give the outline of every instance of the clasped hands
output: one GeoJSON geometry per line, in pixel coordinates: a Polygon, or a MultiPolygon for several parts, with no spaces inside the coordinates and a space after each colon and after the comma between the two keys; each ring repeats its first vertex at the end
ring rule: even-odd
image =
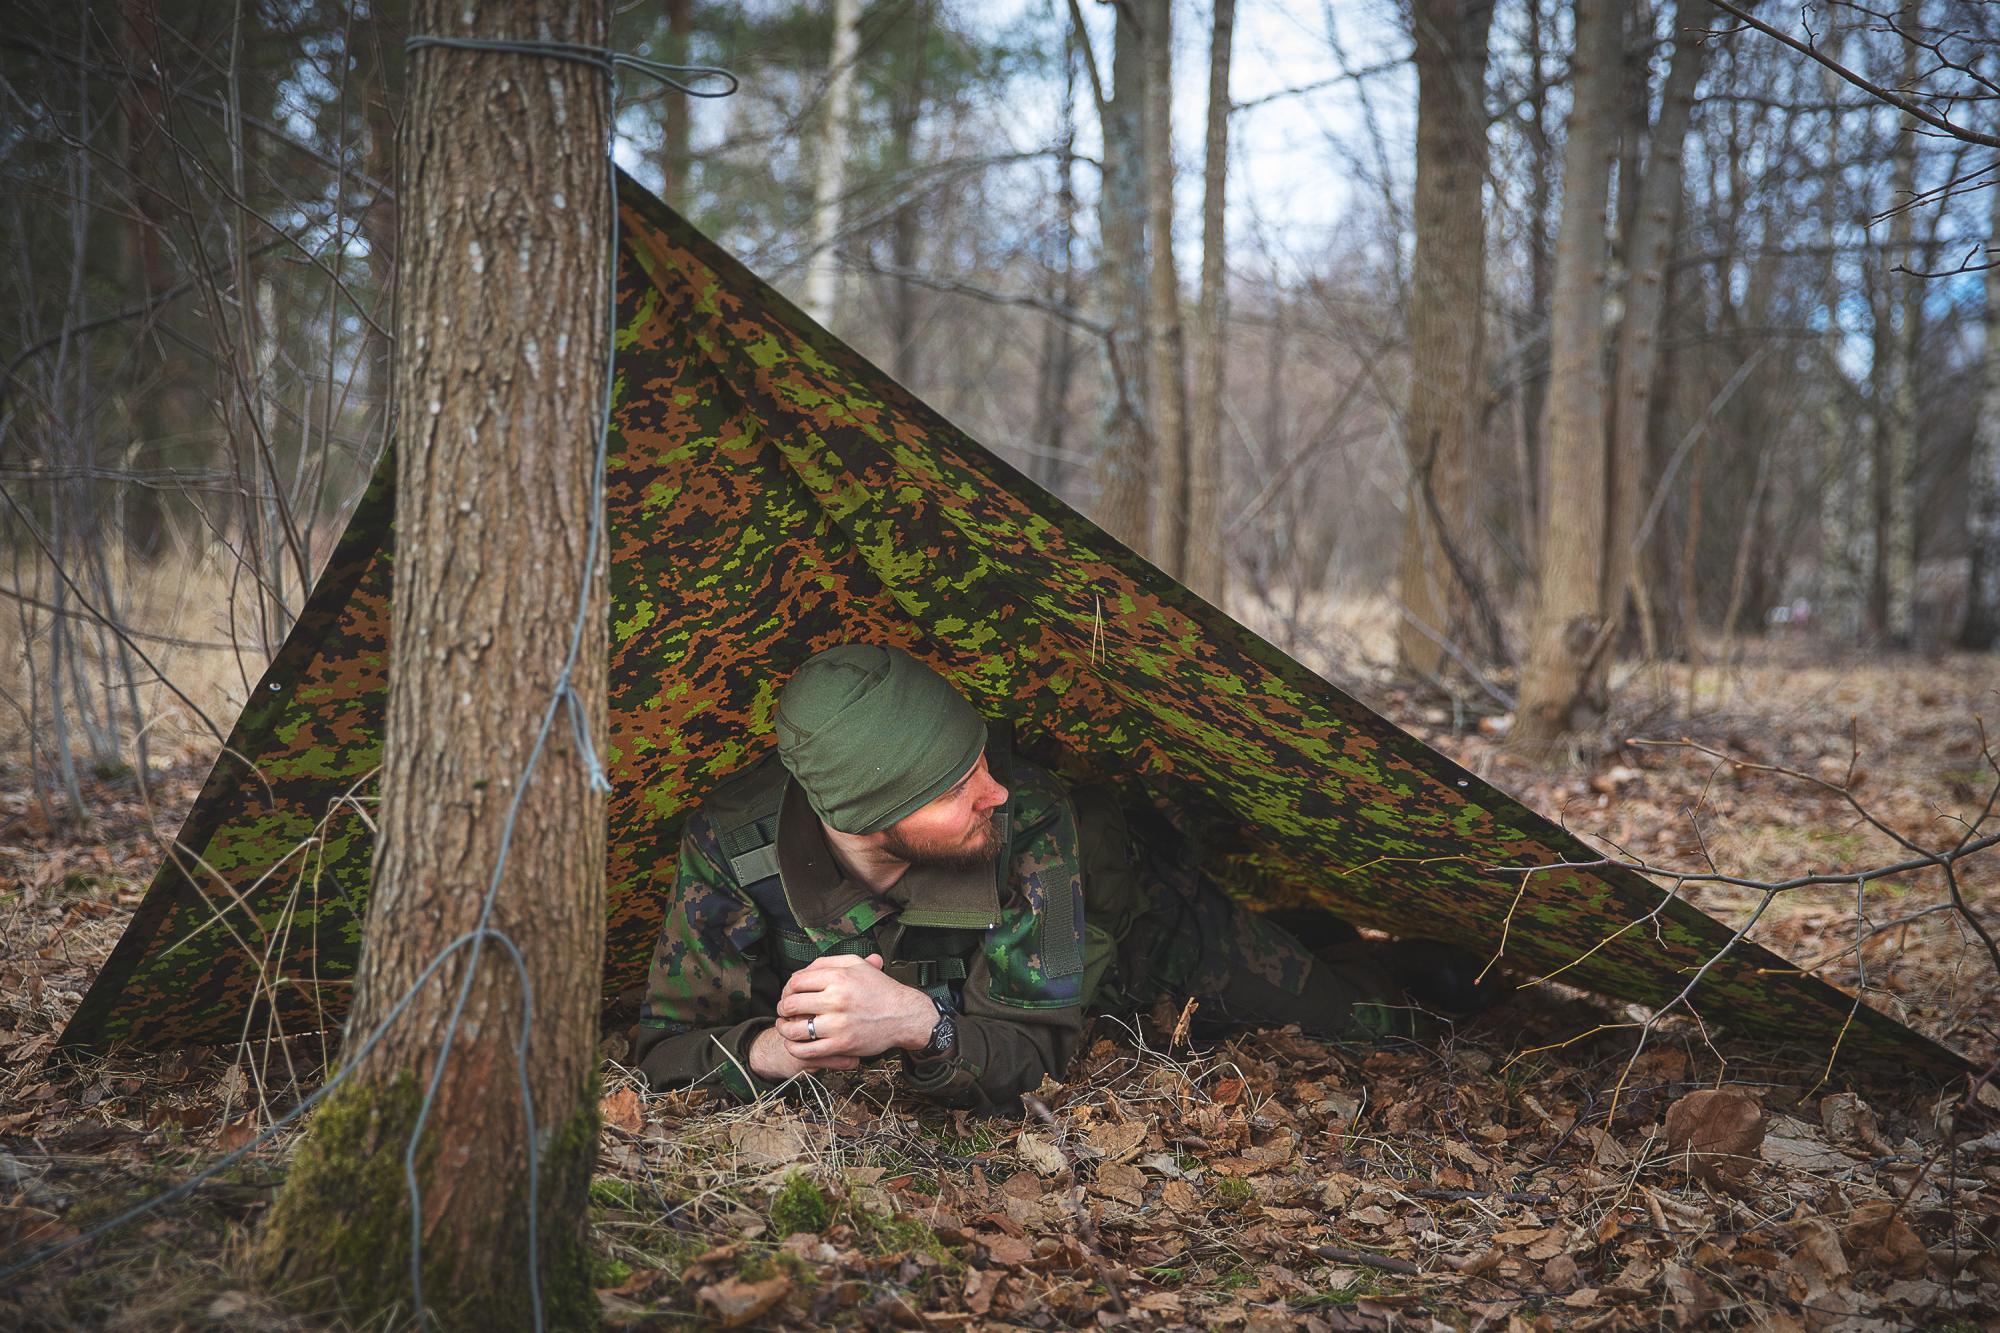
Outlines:
{"type": "Polygon", "coordinates": [[[936,1007],[924,992],[887,976],[881,954],[831,955],[819,957],[789,978],[777,1004],[777,1024],[758,1035],[750,1050],[750,1068],[761,1078],[781,1080],[811,1070],[857,1068],[861,1061],[894,1049],[919,1050],[926,1046],[939,1018],[936,1007]]]}

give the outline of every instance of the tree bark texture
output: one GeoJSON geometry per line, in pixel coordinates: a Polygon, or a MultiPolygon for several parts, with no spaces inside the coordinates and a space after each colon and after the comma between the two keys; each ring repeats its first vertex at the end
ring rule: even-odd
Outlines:
{"type": "MultiPolygon", "coordinates": [[[[1654,126],[1642,180],[1636,185],[1631,234],[1626,249],[1628,276],[1615,373],[1609,457],[1611,499],[1605,590],[1609,625],[1624,620],[1627,588],[1640,574],[1634,543],[1648,497],[1650,451],[1647,438],[1665,307],[1667,261],[1671,254],[1683,183],[1684,146],[1704,57],[1699,32],[1677,21],[1673,54],[1664,84],[1659,118],[1654,126]]],[[[1600,680],[1605,676],[1611,653],[1603,652],[1596,668],[1600,680]]]]}
{"type": "MultiPolygon", "coordinates": [[[[1914,118],[1901,118],[1892,160],[1891,205],[1897,209],[1890,221],[1888,250],[1883,259],[1884,312],[1894,312],[1886,343],[1890,356],[1883,378],[1889,390],[1889,401],[1877,404],[1883,429],[1876,481],[1880,527],[1877,555],[1881,562],[1882,632],[1890,643],[1906,647],[1913,641],[1917,546],[1914,507],[1917,412],[1918,353],[1924,280],[1892,270],[1898,265],[1922,268],[1913,246],[1917,139],[1922,130],[1914,118]]],[[[1902,88],[1916,87],[1920,75],[1917,42],[1902,38],[1902,88]]],[[[1918,29],[1921,18],[1917,0],[1904,0],[1900,23],[1905,34],[1918,29]]]]}
{"type": "MultiPolygon", "coordinates": [[[[890,160],[895,171],[914,174],[917,163],[918,136],[926,101],[926,76],[930,65],[922,55],[933,15],[929,3],[918,2],[898,20],[907,40],[919,53],[907,78],[899,80],[892,98],[890,117],[890,160]]],[[[924,359],[919,317],[921,290],[906,278],[898,277],[891,282],[889,310],[890,373],[904,387],[914,387],[917,372],[924,359]]],[[[912,272],[918,264],[925,204],[913,198],[896,209],[889,224],[891,263],[898,274],[912,272]]]]}
{"type": "MultiPolygon", "coordinates": [[[[1034,438],[1036,451],[1029,460],[1030,475],[1045,488],[1056,493],[1064,481],[1065,450],[1075,358],[1075,340],[1068,320],[1051,317],[1043,321],[1038,368],[1034,438]]],[[[1058,141],[1056,230],[1046,271],[1045,298],[1063,308],[1073,308],[1076,302],[1075,259],[1077,202],[1074,184],[1074,154],[1076,138],[1076,64],[1079,54],[1074,33],[1065,29],[1064,92],[1058,141]]]]}
{"type": "MultiPolygon", "coordinates": [[[[688,99],[669,90],[661,105],[661,146],[656,160],[661,176],[660,198],[679,209],[686,210],[690,207],[691,129],[691,108],[688,99]]],[[[693,0],[663,0],[661,8],[665,26],[666,43],[662,58],[670,63],[683,64],[688,62],[693,26],[693,0]]]]}
{"type": "Polygon", "coordinates": [[[1227,581],[1222,536],[1224,489],[1222,434],[1223,398],[1226,387],[1227,254],[1226,237],[1226,190],[1228,166],[1229,87],[1236,0],[1214,0],[1204,151],[1201,273],[1196,322],[1197,347],[1189,453],[1185,581],[1192,591],[1221,607],[1227,581]]]}
{"type": "Polygon", "coordinates": [[[854,71],[858,56],[859,0],[834,0],[832,15],[833,24],[824,108],[814,163],[813,251],[809,262],[803,306],[808,316],[823,326],[829,325],[838,302],[841,275],[838,253],[842,224],[854,71]]]}
{"type": "MultiPolygon", "coordinates": [[[[1842,213],[1851,205],[1843,179],[1848,162],[1844,115],[1829,111],[1819,194],[1818,240],[1826,252],[1821,298],[1825,323],[1822,347],[1826,388],[1821,408],[1821,475],[1819,555],[1821,573],[1819,617],[1830,635],[1845,639],[1857,639],[1866,624],[1873,530],[1868,514],[1867,459],[1857,447],[1852,410],[1842,394],[1847,382],[1841,363],[1848,337],[1840,312],[1846,296],[1842,286],[1841,258],[1836,250],[1842,213]]],[[[1828,106],[1837,106],[1844,80],[1822,66],[1819,83],[1828,106]]],[[[1844,43],[1838,30],[1827,34],[1827,48],[1833,59],[1845,62],[1844,43]]]]}
{"type": "Polygon", "coordinates": [[[1099,202],[1100,259],[1098,281],[1111,334],[1105,340],[1105,383],[1100,445],[1095,467],[1095,520],[1113,536],[1143,554],[1149,554],[1151,437],[1143,414],[1147,400],[1146,170],[1143,114],[1145,62],[1143,31],[1131,3],[1116,6],[1111,93],[1100,105],[1103,144],[1099,202]]]}
{"type": "Polygon", "coordinates": [[[1470,550],[1469,457],[1482,403],[1485,252],[1483,193],[1489,154],[1484,86],[1493,5],[1490,0],[1416,0],[1413,16],[1419,90],[1414,205],[1415,242],[1410,299],[1410,383],[1404,442],[1410,476],[1404,500],[1399,587],[1402,609],[1396,641],[1402,670],[1428,679],[1438,676],[1446,664],[1445,641],[1459,642],[1467,617],[1469,594],[1457,562],[1470,550]]]}
{"type": "MultiPolygon", "coordinates": [[[[1546,343],[1553,286],[1553,262],[1549,234],[1553,202],[1554,152],[1549,129],[1548,91],[1550,80],[1544,73],[1545,39],[1550,0],[1525,0],[1526,55],[1531,65],[1524,133],[1528,150],[1529,181],[1526,218],[1529,279],[1528,343],[1546,343]]],[[[1521,544],[1530,570],[1540,565],[1536,544],[1539,538],[1544,444],[1542,436],[1548,386],[1546,373],[1525,373],[1521,393],[1520,472],[1521,544]]],[[[1534,361],[1523,352],[1523,361],[1534,361]]]]}
{"type": "Polygon", "coordinates": [[[1150,366],[1154,468],[1151,483],[1150,554],[1155,563],[1178,579],[1185,567],[1188,489],[1187,381],[1180,287],[1173,239],[1176,168],[1172,130],[1172,0],[1148,0],[1143,9],[1146,73],[1145,77],[1146,205],[1150,272],[1147,319],[1150,366]]]}
{"type": "Polygon", "coordinates": [[[1579,0],[1575,7],[1575,90],[1565,152],[1552,314],[1551,380],[1545,433],[1546,459],[1538,588],[1513,737],[1522,746],[1545,744],[1601,713],[1605,701],[1588,696],[1589,656],[1603,617],[1604,543],[1608,506],[1604,427],[1603,316],[1608,188],[1617,142],[1624,4],[1608,0],[1579,0]]]}
{"type": "MultiPolygon", "coordinates": [[[[428,47],[412,55],[400,245],[404,285],[397,328],[398,478],[390,691],[372,891],[348,1037],[352,1053],[439,954],[479,920],[510,804],[557,685],[584,590],[583,641],[571,678],[594,736],[604,738],[607,646],[603,544],[585,580],[593,462],[603,424],[607,327],[608,83],[602,71],[570,60],[428,47]]],[[[604,946],[605,817],[562,711],[527,785],[489,923],[520,947],[533,989],[526,1071],[537,1126],[539,1269],[550,1327],[596,1324],[583,1231],[596,1136],[596,1040],[604,946]]],[[[528,1158],[514,1046],[523,1016],[523,988],[502,946],[483,945],[418,1154],[425,1303],[444,1328],[517,1328],[529,1325],[528,1158]]],[[[401,1160],[474,954],[462,947],[437,972],[320,1111],[265,1228],[266,1268],[287,1285],[327,1278],[351,1311],[409,1310],[409,1211],[401,1160]]],[[[419,0],[412,29],[421,34],[603,45],[609,6],[524,0],[471,12],[438,0],[419,0]]]]}
{"type": "MultiPolygon", "coordinates": [[[[1982,360],[1983,385],[1975,422],[1971,462],[1970,543],[1970,569],[1966,612],[1958,640],[1960,647],[1982,651],[1992,649],[2000,639],[2000,266],[1989,266],[1984,273],[1983,345],[1982,360]]],[[[1989,215],[1988,264],[1999,258],[1993,248],[2000,245],[2000,186],[1989,189],[1989,215]]]]}

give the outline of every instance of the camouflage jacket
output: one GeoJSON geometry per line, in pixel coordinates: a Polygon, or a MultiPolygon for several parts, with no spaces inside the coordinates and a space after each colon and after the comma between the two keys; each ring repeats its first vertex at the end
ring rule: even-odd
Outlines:
{"type": "Polygon", "coordinates": [[[633,1058],[655,1089],[716,1083],[743,1099],[776,1086],[750,1072],[749,1052],[754,1039],[775,1021],[775,1007],[788,976],[822,954],[881,952],[891,975],[950,1003],[956,1012],[957,1048],[944,1058],[902,1058],[900,1075],[911,1092],[942,1104],[984,1109],[1012,1105],[1047,1074],[1060,1075],[1080,1041],[1084,1018],[1082,867],[1075,811],[1061,783],[1040,768],[1018,760],[995,772],[1011,793],[999,817],[1003,850],[995,865],[972,873],[912,868],[886,897],[846,877],[836,865],[817,817],[773,753],[721,786],[686,822],[677,871],[635,1036],[633,1058]]]}

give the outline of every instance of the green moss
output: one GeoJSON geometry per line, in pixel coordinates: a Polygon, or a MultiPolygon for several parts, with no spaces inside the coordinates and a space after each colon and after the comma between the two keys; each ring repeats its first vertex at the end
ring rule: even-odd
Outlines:
{"type": "Polygon", "coordinates": [[[1302,1310],[1334,1306],[1346,1306],[1353,1305],[1362,1298],[1380,1293],[1383,1289],[1376,1274],[1364,1271],[1357,1273],[1346,1285],[1336,1288],[1332,1287],[1293,1302],[1293,1308],[1302,1310]]]}
{"type": "Polygon", "coordinates": [[[1220,1290],[1233,1291],[1254,1285],[1259,1281],[1259,1275],[1255,1270],[1247,1266],[1242,1266],[1222,1275],[1215,1284],[1220,1290]]]}
{"type": "Polygon", "coordinates": [[[638,1188],[630,1182],[614,1176],[597,1176],[590,1182],[589,1193],[590,1202],[599,1208],[637,1211],[641,1205],[638,1188]]]}
{"type": "Polygon", "coordinates": [[[882,1254],[925,1254],[945,1268],[955,1270],[963,1266],[962,1261],[943,1243],[926,1223],[908,1214],[857,1210],[855,1216],[856,1230],[872,1249],[882,1254]]]}
{"type": "MultiPolygon", "coordinates": [[[[406,1073],[385,1085],[358,1081],[341,1087],[318,1108],[264,1226],[259,1267],[275,1292],[323,1303],[329,1290],[341,1313],[358,1323],[379,1317],[406,1318],[409,1304],[409,1205],[402,1160],[423,1096],[414,1077],[406,1073]]],[[[596,1157],[598,1084],[593,1073],[576,1114],[548,1135],[539,1157],[539,1235],[543,1310],[551,1328],[595,1328],[598,1310],[590,1256],[581,1225],[596,1157]]],[[[489,1331],[528,1327],[531,1321],[527,1274],[519,1258],[526,1246],[525,1197],[495,1211],[489,1233],[474,1249],[480,1257],[461,1274],[443,1245],[423,1256],[425,1300],[440,1328],[489,1331]]],[[[433,1179],[437,1145],[434,1121],[420,1145],[416,1163],[419,1182],[433,1179]]]]}
{"type": "Polygon", "coordinates": [[[1212,1198],[1219,1206],[1240,1209],[1256,1202],[1257,1198],[1256,1190],[1246,1178],[1233,1176],[1219,1176],[1211,1187],[1210,1193],[1212,1198]]]}
{"type": "Polygon", "coordinates": [[[793,1171],[787,1175],[771,1200],[769,1215],[773,1234],[780,1239],[798,1232],[822,1233],[831,1225],[835,1214],[834,1204],[824,1191],[803,1171],[793,1171]]]}

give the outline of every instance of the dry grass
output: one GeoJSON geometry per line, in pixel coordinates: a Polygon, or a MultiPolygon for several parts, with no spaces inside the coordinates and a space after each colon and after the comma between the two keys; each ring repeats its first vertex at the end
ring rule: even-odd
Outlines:
{"type": "MultiPolygon", "coordinates": [[[[116,621],[151,667],[134,653],[131,660],[140,714],[155,765],[164,768],[191,752],[211,759],[220,744],[202,716],[225,736],[269,658],[258,631],[253,590],[226,549],[216,544],[196,554],[176,549],[149,563],[115,552],[108,559],[119,598],[116,621]]],[[[0,707],[0,775],[25,775],[29,746],[28,712],[32,701],[37,745],[45,778],[53,773],[53,731],[47,711],[48,654],[55,617],[50,609],[0,597],[0,690],[13,704],[0,707]]],[[[67,621],[83,655],[80,676],[94,691],[123,680],[117,636],[85,616],[67,621]]],[[[44,562],[24,558],[9,588],[46,605],[56,598],[59,582],[44,562]]],[[[79,763],[88,758],[82,713],[72,700],[66,712],[79,763]]],[[[127,765],[133,760],[137,729],[126,715],[115,739],[116,754],[127,765]]],[[[102,701],[93,695],[92,716],[102,715],[102,701]]],[[[128,712],[122,690],[116,704],[122,715],[128,712]]]]}

